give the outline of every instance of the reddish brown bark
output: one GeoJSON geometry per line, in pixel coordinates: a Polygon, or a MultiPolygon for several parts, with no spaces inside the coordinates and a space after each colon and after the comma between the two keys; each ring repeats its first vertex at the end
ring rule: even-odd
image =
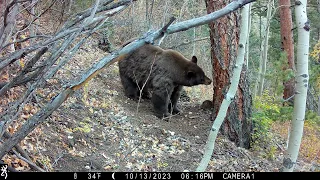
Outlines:
{"type": "MultiPolygon", "coordinates": [[[[236,11],[215,21],[216,22],[209,23],[211,47],[211,53],[213,69],[213,86],[214,90],[213,101],[214,108],[213,119],[217,116],[220,106],[229,87],[231,77],[234,64],[236,59],[239,36],[239,11],[236,11]]],[[[247,73],[243,70],[236,97],[230,105],[226,118],[221,128],[222,133],[226,135],[239,146],[248,148],[250,143],[250,123],[247,122],[251,114],[251,97],[249,93],[249,86],[246,85],[247,82],[245,78],[247,73]]],[[[232,0],[206,0],[207,13],[211,13],[224,7],[232,0]]]]}
{"type": "MultiPolygon", "coordinates": [[[[288,68],[293,70],[295,69],[294,60],[294,44],[293,40],[292,23],[292,15],[290,7],[291,6],[290,1],[291,0],[279,0],[280,14],[280,18],[281,36],[281,40],[282,50],[286,52],[287,53],[288,65],[284,66],[284,70],[288,69],[288,68]]],[[[290,97],[294,94],[294,78],[293,78],[288,81],[284,83],[284,92],[283,97],[284,99],[288,99],[290,97]]]]}

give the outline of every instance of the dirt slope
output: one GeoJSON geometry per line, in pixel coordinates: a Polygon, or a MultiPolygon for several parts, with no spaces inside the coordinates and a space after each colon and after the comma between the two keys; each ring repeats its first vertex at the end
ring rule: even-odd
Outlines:
{"type": "MultiPolygon", "coordinates": [[[[193,102],[191,96],[191,102],[180,102],[182,113],[165,120],[161,120],[153,116],[150,101],[141,101],[137,112],[138,103],[126,98],[123,93],[118,74],[116,65],[107,70],[100,76],[91,81],[85,90],[76,94],[63,105],[41,129],[42,133],[39,137],[38,145],[40,153],[35,153],[39,156],[45,157],[50,161],[42,164],[51,171],[187,171],[194,171],[202,157],[209,130],[212,124],[210,111],[200,110],[200,104],[193,102]]],[[[207,171],[278,171],[279,161],[272,162],[254,155],[250,151],[237,147],[220,134],[216,142],[214,154],[207,171]]]]}

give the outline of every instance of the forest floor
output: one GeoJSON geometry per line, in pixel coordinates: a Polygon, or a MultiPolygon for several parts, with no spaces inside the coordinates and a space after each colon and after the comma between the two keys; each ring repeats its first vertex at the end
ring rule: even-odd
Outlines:
{"type": "MultiPolygon", "coordinates": [[[[117,65],[115,64],[107,68],[99,75],[88,83],[82,90],[78,91],[71,97],[41,125],[23,140],[20,145],[29,152],[34,162],[47,171],[195,171],[203,155],[205,146],[212,123],[211,118],[211,111],[200,109],[200,103],[191,96],[190,102],[179,102],[183,112],[165,120],[161,120],[153,115],[150,100],[144,100],[138,103],[125,97],[117,70],[117,65]]],[[[206,171],[236,171],[240,172],[247,171],[278,171],[281,166],[285,141],[274,133],[277,148],[272,153],[245,149],[237,147],[220,133],[215,143],[214,153],[206,171]]],[[[13,164],[19,170],[29,170],[28,166],[13,155],[6,155],[5,162],[13,164]]],[[[310,171],[310,164],[306,163],[299,159],[296,171],[310,171]]],[[[58,76],[63,77],[69,70],[61,71],[58,76]]],[[[92,65],[92,62],[85,62],[92,65]]]]}

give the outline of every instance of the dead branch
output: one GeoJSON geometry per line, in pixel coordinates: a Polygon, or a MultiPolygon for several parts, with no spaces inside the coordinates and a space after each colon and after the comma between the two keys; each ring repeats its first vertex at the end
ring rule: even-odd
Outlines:
{"type": "Polygon", "coordinates": [[[20,159],[24,161],[30,165],[30,167],[41,172],[47,172],[41,168],[31,161],[25,158],[19,154],[19,153],[12,149],[12,152],[20,159]]]}
{"type": "MultiPolygon", "coordinates": [[[[106,1],[103,3],[101,4],[104,6],[99,6],[97,10],[97,14],[98,13],[106,11],[117,8],[118,7],[123,6],[127,6],[134,1],[137,1],[135,0],[124,0],[113,3],[109,6],[106,6],[106,5],[111,3],[110,1],[106,1]]],[[[65,29],[69,28],[75,25],[81,21],[89,16],[93,8],[90,8],[86,10],[82,12],[81,12],[76,15],[75,16],[70,23],[66,23],[62,30],[65,29]]]]}
{"type": "Polygon", "coordinates": [[[36,35],[34,36],[30,36],[23,39],[22,39],[8,43],[2,47],[2,49],[0,49],[0,51],[3,49],[4,49],[12,44],[18,43],[22,43],[31,39],[42,38],[52,38],[51,36],[43,35],[36,35]]]}
{"type": "Polygon", "coordinates": [[[0,96],[5,95],[3,94],[12,87],[18,86],[26,83],[35,79],[39,74],[40,69],[39,68],[37,72],[35,72],[28,76],[25,76],[26,74],[30,72],[32,67],[48,49],[49,48],[45,47],[36,54],[26,65],[20,74],[15,77],[8,83],[3,86],[5,87],[1,87],[0,85],[0,96]]]}
{"type": "MultiPolygon", "coordinates": [[[[31,161],[31,159],[27,153],[18,145],[18,144],[13,147],[25,158],[31,161]]],[[[3,137],[7,139],[11,138],[11,136],[9,132],[5,131],[5,132],[3,137]]]]}
{"type": "Polygon", "coordinates": [[[7,43],[12,34],[12,31],[15,26],[15,16],[17,15],[18,11],[18,5],[16,1],[11,1],[11,3],[10,4],[6,6],[3,17],[3,22],[0,23],[0,50],[2,46],[7,43]]]}
{"type": "Polygon", "coordinates": [[[23,29],[19,30],[16,34],[20,33],[26,30],[27,29],[38,19],[50,9],[51,9],[51,8],[55,3],[57,0],[54,0],[49,6],[48,8],[47,8],[37,16],[32,19],[29,23],[29,24],[24,27],[23,29]]]}
{"type": "Polygon", "coordinates": [[[170,34],[182,31],[184,31],[193,27],[194,27],[206,24],[222,17],[225,15],[230,13],[236,10],[249,3],[256,1],[257,0],[235,0],[233,1],[225,7],[219,10],[203,16],[185,21],[177,23],[172,25],[168,28],[167,33],[170,34]]]}
{"type": "MultiPolygon", "coordinates": [[[[40,48],[48,46],[59,40],[60,40],[71,34],[84,29],[81,27],[72,27],[74,26],[91,15],[90,12],[92,11],[85,11],[89,13],[87,13],[83,15],[80,19],[74,18],[76,19],[71,19],[70,21],[66,22],[62,29],[55,34],[52,38],[44,40],[39,43],[31,45],[19,50],[12,53],[7,56],[0,58],[0,71],[5,67],[19,59],[23,56],[24,56],[40,48]],[[72,24],[73,25],[68,25],[68,24],[72,24]]],[[[90,26],[107,18],[108,17],[112,16],[116,13],[121,11],[131,3],[131,1],[129,0],[123,0],[125,1],[120,1],[109,6],[103,7],[98,7],[96,13],[111,10],[110,12],[96,17],[89,21],[87,22],[90,22],[86,27],[90,26]],[[115,11],[111,11],[114,9],[116,9],[115,11]],[[121,7],[123,8],[118,8],[121,7]]],[[[2,49],[0,45],[0,47],[0,52],[2,49]]]]}
{"type": "MultiPolygon", "coordinates": [[[[42,172],[46,172],[41,168],[39,167],[35,164],[34,164],[29,156],[19,145],[15,145],[14,147],[16,150],[16,151],[12,149],[12,152],[19,158],[28,163],[31,168],[38,171],[42,172]]],[[[11,136],[7,131],[6,133],[5,131],[4,136],[6,139],[11,138],[11,136]]]]}
{"type": "MultiPolygon", "coordinates": [[[[125,55],[132,51],[141,46],[147,41],[142,39],[137,41],[140,46],[131,46],[130,44],[124,47],[120,50],[116,52],[116,53],[101,60],[85,73],[79,81],[69,86],[64,90],[43,108],[37,113],[26,121],[22,126],[16,133],[12,135],[12,137],[4,142],[0,147],[0,157],[2,157],[11,150],[13,146],[20,142],[26,136],[36,128],[40,123],[44,122],[47,117],[52,114],[52,112],[56,110],[67,98],[73,94],[75,90],[77,90],[83,86],[87,82],[94,77],[101,71],[103,67],[108,66],[120,59],[116,58],[120,56],[125,58],[125,55]]],[[[155,34],[151,34],[145,37],[148,41],[154,38],[152,36],[156,35],[160,37],[164,29],[162,28],[155,34]]],[[[38,81],[35,83],[39,83],[38,81]]]]}

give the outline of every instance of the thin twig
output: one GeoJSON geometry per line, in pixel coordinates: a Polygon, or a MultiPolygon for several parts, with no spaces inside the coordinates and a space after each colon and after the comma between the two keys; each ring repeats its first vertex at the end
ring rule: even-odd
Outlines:
{"type": "Polygon", "coordinates": [[[12,152],[20,159],[24,161],[30,165],[30,167],[31,167],[41,172],[47,172],[45,170],[41,168],[31,161],[30,161],[19,154],[19,153],[12,149],[12,152]]]}
{"type": "Polygon", "coordinates": [[[143,89],[144,89],[151,75],[154,64],[156,57],[157,54],[155,54],[155,56],[150,68],[151,68],[147,77],[147,78],[144,83],[142,87],[143,88],[140,88],[139,83],[138,83],[136,78],[136,83],[139,90],[139,98],[136,110],[136,113],[138,113],[138,109],[141,101],[143,89]]]}
{"type": "Polygon", "coordinates": [[[30,39],[41,38],[52,38],[52,36],[44,35],[36,35],[34,36],[30,36],[23,39],[11,42],[8,43],[1,48],[0,51],[4,49],[12,44],[25,42],[26,41],[30,39]]]}
{"type": "MultiPolygon", "coordinates": [[[[14,146],[17,151],[25,158],[31,161],[31,159],[27,153],[28,152],[25,152],[18,144],[14,146]]],[[[4,134],[4,138],[8,139],[12,137],[11,136],[9,132],[5,131],[4,134]]]]}
{"type": "Polygon", "coordinates": [[[55,167],[55,166],[57,163],[66,153],[60,153],[59,155],[54,161],[51,166],[54,167],[55,167]]]}
{"type": "Polygon", "coordinates": [[[286,102],[293,98],[295,95],[294,93],[293,95],[288,98],[282,101],[285,102],[286,102]]]}

